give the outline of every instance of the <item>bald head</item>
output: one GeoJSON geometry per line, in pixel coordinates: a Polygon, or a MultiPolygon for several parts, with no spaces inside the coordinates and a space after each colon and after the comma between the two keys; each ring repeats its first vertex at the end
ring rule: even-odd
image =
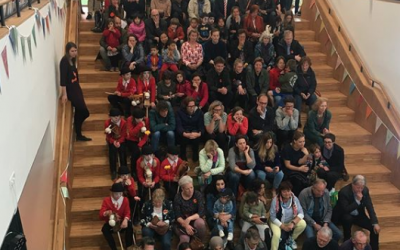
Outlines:
{"type": "Polygon", "coordinates": [[[359,250],[364,250],[366,245],[367,245],[367,241],[368,239],[366,234],[362,231],[356,231],[353,235],[352,240],[353,246],[354,244],[354,249],[359,250]]]}
{"type": "Polygon", "coordinates": [[[151,18],[152,18],[154,22],[158,22],[159,20],[159,11],[157,9],[153,9],[152,11],[151,9],[151,18]]]}
{"type": "Polygon", "coordinates": [[[114,16],[114,24],[116,28],[120,28],[121,26],[121,19],[120,18],[116,16],[115,18],[114,16]]]}

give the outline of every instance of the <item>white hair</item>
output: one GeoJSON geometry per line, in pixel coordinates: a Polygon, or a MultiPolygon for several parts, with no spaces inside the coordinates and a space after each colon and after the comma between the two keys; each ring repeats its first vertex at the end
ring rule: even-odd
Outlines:
{"type": "Polygon", "coordinates": [[[362,175],[355,175],[352,181],[353,186],[354,185],[361,185],[365,186],[366,182],[366,180],[364,176],[362,175]]]}
{"type": "Polygon", "coordinates": [[[193,179],[189,176],[188,175],[184,176],[180,179],[178,183],[179,187],[183,187],[182,186],[187,184],[189,183],[193,183],[193,179]]]}
{"type": "Polygon", "coordinates": [[[330,239],[332,239],[332,234],[333,236],[332,230],[328,227],[322,227],[318,232],[318,234],[324,235],[328,237],[330,239]]]}

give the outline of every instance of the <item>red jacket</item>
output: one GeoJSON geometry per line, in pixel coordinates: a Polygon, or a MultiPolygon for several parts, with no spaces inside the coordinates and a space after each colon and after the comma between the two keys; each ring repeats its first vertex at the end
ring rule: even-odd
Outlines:
{"type": "MultiPolygon", "coordinates": [[[[144,183],[146,181],[145,176],[145,171],[143,167],[141,165],[142,161],[144,161],[143,156],[141,156],[137,161],[136,165],[137,175],[138,179],[140,183],[144,183]]],[[[156,166],[151,166],[150,168],[152,172],[152,176],[153,182],[157,183],[159,182],[160,166],[160,162],[158,158],[154,157],[155,165],[156,166]]]]}
{"type": "MultiPolygon", "coordinates": [[[[121,117],[120,126],[120,135],[121,135],[119,139],[117,139],[117,140],[113,138],[113,133],[109,134],[106,133],[106,141],[111,144],[115,143],[113,142],[115,141],[119,141],[117,142],[121,143],[125,142],[126,136],[126,121],[122,118],[121,117]]],[[[111,123],[111,118],[107,120],[106,120],[104,129],[105,128],[109,127],[109,126],[111,123]]]]}
{"type": "Polygon", "coordinates": [[[234,136],[238,134],[246,135],[248,130],[248,118],[244,116],[243,115],[243,120],[241,125],[234,121],[232,117],[232,114],[229,114],[227,118],[227,122],[228,132],[229,134],[234,136]]]}
{"type": "Polygon", "coordinates": [[[169,39],[174,40],[175,38],[179,38],[179,40],[183,40],[185,36],[184,31],[183,33],[183,28],[180,26],[178,26],[175,31],[175,33],[171,27],[168,27],[168,35],[169,39]]]}
{"type": "Polygon", "coordinates": [[[130,210],[128,198],[124,197],[123,200],[121,207],[119,209],[115,208],[114,203],[113,205],[111,197],[107,197],[103,199],[102,205],[99,214],[100,221],[101,220],[108,222],[109,218],[108,216],[104,216],[104,211],[105,213],[108,209],[109,210],[113,211],[113,213],[117,213],[120,217],[122,221],[125,218],[130,219],[130,210]]]}
{"type": "Polygon", "coordinates": [[[103,31],[103,35],[108,46],[115,48],[119,46],[120,44],[119,40],[121,36],[121,35],[120,31],[116,28],[114,28],[114,32],[110,31],[108,28],[103,31]]]}
{"type": "MultiPolygon", "coordinates": [[[[135,190],[136,185],[135,184],[135,179],[134,181],[133,177],[129,177],[130,181],[131,181],[131,185],[125,185],[124,181],[123,183],[122,181],[125,190],[129,196],[133,198],[134,197],[138,194],[136,194],[136,188],[135,190]]],[[[118,178],[114,180],[114,183],[116,183],[119,178],[118,178]]],[[[125,195],[125,191],[124,194],[124,196],[127,197],[129,197],[125,195]]]]}
{"type": "Polygon", "coordinates": [[[259,16],[256,16],[255,22],[255,26],[257,27],[254,27],[251,15],[249,14],[245,20],[243,28],[244,27],[247,37],[253,40],[257,40],[258,42],[258,38],[256,39],[252,37],[253,32],[254,33],[258,33],[261,34],[264,30],[265,32],[265,26],[263,20],[263,18],[259,16]]]}
{"type": "Polygon", "coordinates": [[[176,93],[184,93],[185,95],[185,97],[188,91],[191,87],[191,83],[187,80],[184,81],[186,82],[179,84],[178,82],[176,85],[176,93]]]}
{"type": "Polygon", "coordinates": [[[137,86],[137,93],[139,94],[143,94],[141,93],[150,91],[150,100],[151,102],[155,102],[156,94],[156,86],[155,79],[154,77],[150,77],[149,82],[149,86],[145,86],[143,80],[140,78],[139,78],[137,86]]]}
{"type": "MultiPolygon", "coordinates": [[[[143,127],[143,123],[141,122],[137,124],[133,124],[134,119],[131,115],[127,120],[126,126],[127,128],[127,133],[126,140],[135,141],[133,142],[138,142],[138,147],[141,148],[144,146],[147,141],[149,136],[145,134],[141,133],[141,128],[143,127]]],[[[150,130],[150,125],[149,120],[148,118],[144,118],[145,126],[147,130],[150,130]]]]}
{"type": "Polygon", "coordinates": [[[135,79],[131,78],[126,88],[123,85],[123,77],[120,77],[118,81],[118,85],[117,86],[116,91],[120,92],[122,97],[128,97],[133,94],[135,94],[137,90],[136,85],[135,79]]]}
{"type": "Polygon", "coordinates": [[[276,67],[275,67],[270,70],[270,81],[269,90],[275,90],[276,87],[281,87],[281,84],[279,82],[280,70],[276,67]]]}
{"type": "Polygon", "coordinates": [[[208,91],[208,87],[206,83],[204,82],[203,81],[200,85],[198,93],[194,91],[196,90],[192,87],[188,88],[187,91],[186,95],[192,97],[196,100],[196,104],[197,103],[197,99],[200,99],[199,104],[199,106],[203,107],[207,104],[209,96],[208,91]]]}
{"type": "Polygon", "coordinates": [[[178,157],[177,166],[174,167],[170,165],[170,161],[169,163],[168,158],[165,158],[161,164],[160,171],[160,175],[161,179],[168,182],[173,180],[177,173],[179,165],[182,163],[182,159],[178,157]],[[166,166],[169,165],[172,167],[168,170],[165,169],[165,165],[166,166]]]}

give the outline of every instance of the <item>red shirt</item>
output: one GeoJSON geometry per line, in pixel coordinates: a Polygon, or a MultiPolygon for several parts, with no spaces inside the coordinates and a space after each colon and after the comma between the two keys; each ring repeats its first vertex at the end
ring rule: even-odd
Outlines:
{"type": "Polygon", "coordinates": [[[276,67],[275,67],[270,70],[270,82],[269,89],[271,90],[275,90],[275,88],[279,87],[280,89],[281,85],[279,82],[280,70],[276,67]]]}
{"type": "Polygon", "coordinates": [[[156,92],[156,86],[155,79],[154,77],[150,77],[148,85],[145,85],[142,79],[140,78],[139,78],[137,86],[137,92],[138,94],[142,94],[144,92],[150,92],[150,100],[151,102],[155,102],[156,92]]]}
{"type": "MultiPolygon", "coordinates": [[[[128,186],[129,185],[125,185],[124,180],[122,183],[124,187],[125,190],[129,196],[133,198],[134,197],[136,196],[135,182],[133,178],[134,177],[129,177],[129,178],[131,182],[132,183],[128,186]]],[[[116,183],[119,178],[118,178],[114,180],[114,183],[116,183]]],[[[125,191],[124,193],[125,196],[125,191]]]]}
{"type": "Polygon", "coordinates": [[[170,27],[168,27],[168,35],[169,39],[174,40],[176,38],[180,39],[178,40],[183,40],[185,36],[183,30],[184,29],[180,26],[178,26],[175,31],[170,27]]]}
{"type": "Polygon", "coordinates": [[[247,117],[243,116],[243,120],[241,124],[240,124],[233,120],[232,114],[229,114],[227,118],[228,133],[234,136],[238,134],[246,135],[248,130],[248,119],[247,117]]]}
{"type": "Polygon", "coordinates": [[[131,95],[135,94],[137,90],[136,85],[136,83],[134,79],[132,77],[129,81],[126,87],[124,87],[123,82],[124,82],[123,77],[120,77],[118,81],[118,85],[117,86],[116,91],[120,92],[122,97],[128,97],[131,95]]]}
{"type": "MultiPolygon", "coordinates": [[[[249,14],[246,18],[244,22],[244,27],[247,37],[253,40],[256,38],[251,37],[253,33],[257,33],[261,34],[264,30],[265,32],[265,26],[263,20],[263,18],[259,16],[256,16],[254,24],[251,15],[249,14]],[[255,22],[255,27],[254,25],[255,22]]],[[[258,38],[256,39],[257,41],[258,39],[258,38]]]]}
{"type": "Polygon", "coordinates": [[[103,32],[103,36],[105,37],[105,42],[106,40],[107,45],[113,48],[115,48],[119,46],[120,44],[119,40],[121,36],[119,29],[115,28],[114,27],[114,31],[110,31],[107,27],[103,32]]]}
{"type": "MultiPolygon", "coordinates": [[[[108,143],[113,144],[114,142],[115,141],[119,141],[117,142],[122,143],[125,141],[126,137],[126,122],[122,117],[120,121],[120,127],[119,125],[120,131],[120,138],[116,139],[113,138],[113,133],[107,134],[106,132],[106,140],[108,143]]],[[[111,118],[107,120],[106,119],[105,126],[105,130],[111,123],[111,118]]]]}
{"type": "Polygon", "coordinates": [[[174,178],[177,174],[178,168],[181,163],[182,163],[182,159],[180,158],[179,157],[176,166],[172,166],[169,161],[167,157],[166,160],[165,158],[161,164],[160,173],[160,175],[161,179],[168,182],[171,181],[173,181],[174,178]],[[164,169],[166,168],[164,167],[168,165],[170,165],[170,169],[168,170],[164,169]]]}
{"type": "MultiPolygon", "coordinates": [[[[143,123],[141,122],[137,124],[133,124],[134,119],[131,115],[127,120],[126,126],[127,128],[127,133],[126,140],[135,141],[133,142],[138,142],[138,148],[142,148],[145,143],[146,143],[148,139],[148,135],[141,133],[141,128],[143,127],[143,123]]],[[[150,125],[149,120],[148,118],[144,118],[144,119],[146,130],[150,130],[150,125]]]]}
{"type": "MultiPolygon", "coordinates": [[[[158,158],[154,157],[153,158],[153,163],[154,163],[155,160],[155,166],[152,164],[150,167],[151,173],[152,171],[152,176],[153,182],[157,183],[159,182],[160,166],[160,162],[158,158]]],[[[145,176],[145,171],[141,164],[144,159],[142,155],[137,161],[136,168],[137,172],[137,176],[140,183],[144,183],[146,181],[145,176]]]]}
{"type": "Polygon", "coordinates": [[[197,99],[200,99],[199,104],[199,106],[203,107],[207,104],[209,96],[208,91],[208,87],[206,83],[204,82],[203,81],[200,85],[198,92],[194,91],[196,90],[191,86],[187,90],[187,91],[186,95],[192,97],[196,100],[196,104],[197,103],[197,99]]]}
{"type": "Polygon", "coordinates": [[[112,201],[111,197],[107,197],[103,199],[102,205],[99,214],[100,221],[101,220],[108,222],[109,218],[108,216],[104,216],[104,212],[105,212],[109,210],[113,211],[113,213],[117,213],[120,217],[122,221],[125,218],[130,219],[130,210],[128,198],[124,197],[123,196],[123,201],[121,206],[118,210],[115,206],[112,201]]]}
{"type": "Polygon", "coordinates": [[[187,80],[186,79],[184,83],[177,83],[176,86],[176,93],[184,93],[186,96],[188,89],[192,88],[191,87],[191,83],[187,80]]]}

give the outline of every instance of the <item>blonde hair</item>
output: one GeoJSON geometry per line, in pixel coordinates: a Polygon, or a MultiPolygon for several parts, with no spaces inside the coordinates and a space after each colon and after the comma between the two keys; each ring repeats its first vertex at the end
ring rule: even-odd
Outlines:
{"type": "Polygon", "coordinates": [[[217,142],[211,139],[209,140],[205,143],[204,149],[206,153],[209,153],[214,150],[217,150],[219,146],[218,146],[217,142]]]}
{"type": "Polygon", "coordinates": [[[213,101],[210,105],[208,111],[208,112],[212,113],[213,109],[218,106],[221,106],[222,108],[222,112],[224,112],[224,107],[222,103],[223,102],[221,102],[217,100],[215,101],[213,101]]]}
{"type": "Polygon", "coordinates": [[[165,193],[163,189],[159,188],[155,190],[152,195],[152,200],[155,201],[163,201],[165,198],[165,193]]]}
{"type": "Polygon", "coordinates": [[[315,112],[316,111],[318,110],[320,105],[324,102],[326,102],[328,105],[328,99],[323,97],[318,97],[314,104],[313,104],[312,108],[315,112]]]}
{"type": "Polygon", "coordinates": [[[261,160],[265,162],[266,161],[274,161],[275,157],[275,154],[278,150],[275,144],[274,143],[274,139],[271,133],[265,133],[259,140],[257,144],[256,143],[255,148],[258,152],[258,154],[261,160]],[[267,149],[266,147],[266,143],[269,141],[267,140],[272,140],[272,144],[270,149],[267,149]]]}

